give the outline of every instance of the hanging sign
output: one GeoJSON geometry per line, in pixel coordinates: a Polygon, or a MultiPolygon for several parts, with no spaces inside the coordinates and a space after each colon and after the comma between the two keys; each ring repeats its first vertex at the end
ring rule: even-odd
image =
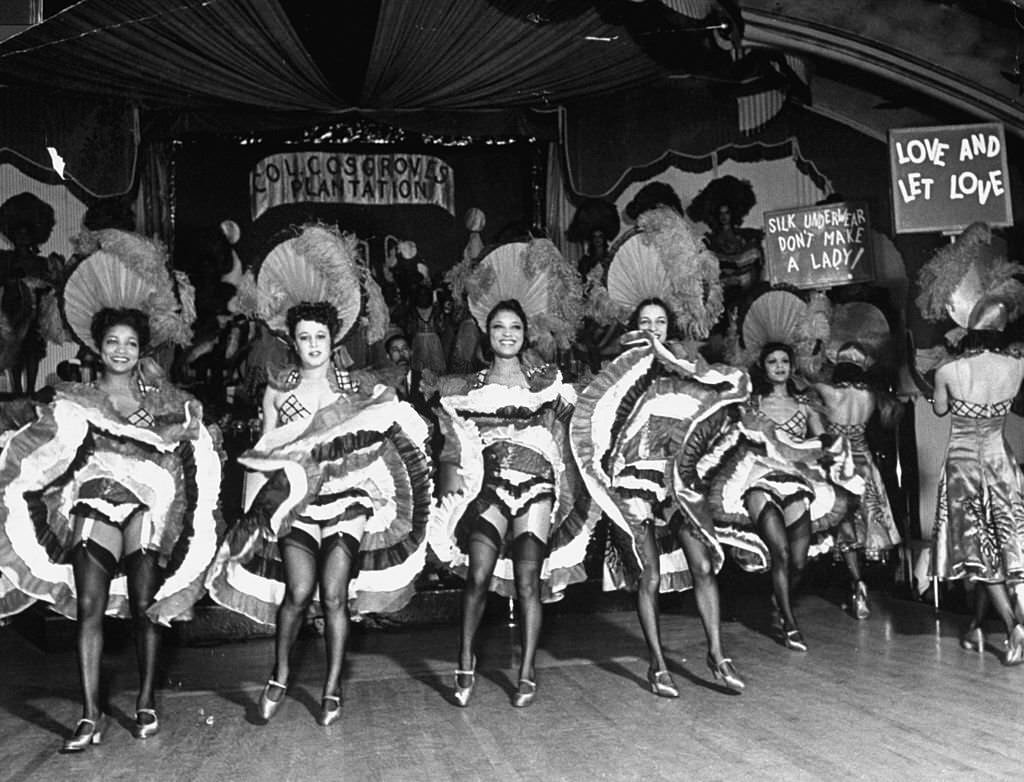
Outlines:
{"type": "Polygon", "coordinates": [[[1013,223],[1004,128],[1000,122],[964,125],[896,129],[888,131],[894,225],[897,233],[931,232],[957,232],[980,220],[992,226],[1009,226],[1013,223]]]}
{"type": "Polygon", "coordinates": [[[783,284],[803,289],[820,289],[849,284],[873,281],[875,277],[870,226],[867,205],[861,202],[842,202],[824,205],[771,211],[764,214],[765,237],[764,242],[770,282],[774,285],[783,284]]]}
{"type": "Polygon", "coordinates": [[[257,163],[250,175],[250,195],[252,218],[256,219],[267,210],[280,205],[298,203],[326,203],[383,206],[410,204],[436,205],[454,215],[454,174],[448,163],[434,156],[407,153],[367,154],[309,151],[277,154],[264,158],[257,163]]]}

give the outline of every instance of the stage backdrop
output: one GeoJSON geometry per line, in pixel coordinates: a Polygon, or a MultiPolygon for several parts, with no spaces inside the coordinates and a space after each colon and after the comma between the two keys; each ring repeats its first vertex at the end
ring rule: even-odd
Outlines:
{"type": "Polygon", "coordinates": [[[457,144],[383,144],[287,145],[282,142],[245,144],[205,136],[187,139],[178,144],[174,153],[175,263],[188,272],[203,262],[195,255],[196,237],[207,234],[227,218],[236,221],[243,231],[238,253],[247,264],[258,260],[293,227],[312,220],[336,224],[368,242],[372,263],[382,262],[386,236],[416,242],[419,259],[428,265],[436,279],[460,258],[467,236],[463,216],[472,206],[482,209],[488,221],[482,235],[485,242],[499,241],[529,227],[532,212],[531,185],[532,170],[544,162],[537,146],[525,140],[504,143],[468,142],[457,144]]]}

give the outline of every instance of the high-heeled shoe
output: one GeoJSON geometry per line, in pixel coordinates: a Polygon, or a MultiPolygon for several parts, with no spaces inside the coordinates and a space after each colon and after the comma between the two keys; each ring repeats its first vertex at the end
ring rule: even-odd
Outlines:
{"type": "Polygon", "coordinates": [[[275,714],[284,702],[287,686],[270,678],[266,684],[260,696],[258,706],[260,717],[265,721],[269,721],[275,714]],[[271,698],[271,692],[278,694],[276,699],[271,698]]]}
{"type": "Polygon", "coordinates": [[[979,652],[984,649],[985,641],[983,629],[978,626],[969,627],[961,636],[959,642],[962,649],[973,652],[979,652]]]}
{"type": "Polygon", "coordinates": [[[106,716],[102,716],[95,720],[84,718],[79,720],[72,735],[63,742],[60,752],[64,754],[82,752],[91,745],[97,745],[101,743],[106,724],[106,716]]]}
{"type": "Polygon", "coordinates": [[[132,730],[133,736],[137,739],[146,739],[156,735],[159,731],[159,719],[157,713],[154,709],[137,709],[136,714],[135,723],[132,730]]]}
{"type": "Polygon", "coordinates": [[[474,654],[472,660],[472,664],[469,670],[456,669],[454,672],[454,689],[453,696],[457,705],[464,708],[468,705],[474,688],[476,683],[476,677],[475,673],[476,659],[474,654]],[[460,677],[468,678],[468,684],[464,686],[460,684],[460,677]]]}
{"type": "Polygon", "coordinates": [[[512,699],[512,706],[518,708],[525,708],[532,704],[536,696],[537,686],[535,682],[529,679],[521,678],[518,684],[518,688],[512,699]]]}
{"type": "Polygon", "coordinates": [[[1008,647],[1003,660],[1003,664],[1007,666],[1014,666],[1024,663],[1024,626],[1016,624],[1008,637],[1008,647]]]}
{"type": "Polygon", "coordinates": [[[731,658],[723,658],[717,665],[709,652],[706,659],[707,665],[711,671],[716,681],[720,681],[733,691],[742,692],[745,688],[745,683],[736,670],[731,658]]]}
{"type": "Polygon", "coordinates": [[[866,620],[870,615],[870,606],[868,600],[867,588],[863,581],[857,581],[853,588],[851,596],[851,612],[854,618],[860,621],[866,620]]]}
{"type": "Polygon", "coordinates": [[[667,698],[678,698],[680,694],[678,689],[668,670],[663,670],[655,671],[653,667],[648,669],[647,679],[652,693],[660,697],[667,698]]]}
{"type": "Polygon", "coordinates": [[[321,701],[321,710],[318,720],[318,724],[325,727],[329,726],[339,719],[342,713],[341,702],[341,697],[332,695],[324,695],[321,701]]]}
{"type": "Polygon", "coordinates": [[[804,652],[808,652],[808,647],[801,633],[798,629],[786,629],[783,626],[783,643],[785,647],[793,651],[804,652]]]}

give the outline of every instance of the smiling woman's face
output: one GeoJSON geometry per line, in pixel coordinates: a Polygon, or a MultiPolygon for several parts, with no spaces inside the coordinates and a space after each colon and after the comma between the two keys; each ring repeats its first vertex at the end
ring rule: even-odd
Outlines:
{"type": "Polygon", "coordinates": [[[106,371],[116,374],[130,373],[137,366],[140,355],[140,346],[138,334],[135,329],[126,324],[115,324],[105,332],[100,348],[101,359],[106,371]]]}
{"type": "Polygon", "coordinates": [[[637,315],[637,325],[639,329],[649,332],[655,336],[659,342],[663,342],[667,339],[668,331],[668,317],[664,308],[657,304],[648,304],[641,308],[637,315]]]}
{"type": "Polygon", "coordinates": [[[517,356],[523,347],[525,336],[525,329],[521,318],[514,312],[506,310],[500,310],[492,317],[489,328],[489,341],[491,349],[496,357],[509,358],[517,356]]]}

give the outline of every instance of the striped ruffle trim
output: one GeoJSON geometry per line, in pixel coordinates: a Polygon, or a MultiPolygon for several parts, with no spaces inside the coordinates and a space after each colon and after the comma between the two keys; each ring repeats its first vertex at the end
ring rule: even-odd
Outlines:
{"type": "MultiPolygon", "coordinates": [[[[167,625],[173,620],[190,618],[192,605],[203,595],[203,578],[216,550],[220,520],[219,501],[222,458],[216,432],[200,426],[198,440],[152,447],[153,433],[110,420],[105,410],[60,396],[52,405],[41,409],[39,420],[18,431],[0,455],[0,570],[19,590],[34,598],[48,602],[59,612],[74,619],[78,610],[73,573],[67,555],[72,542],[71,512],[77,501],[76,492],[82,477],[97,475],[93,467],[99,462],[106,481],[120,482],[120,491],[139,497],[151,529],[149,548],[157,556],[165,577],[148,612],[153,621],[167,625]],[[97,439],[117,432],[123,439],[131,430],[146,434],[138,449],[115,453],[92,450],[97,439]]],[[[107,615],[130,617],[126,579],[118,574],[111,582],[107,615]]]]}
{"type": "MultiPolygon", "coordinates": [[[[530,450],[546,459],[554,478],[553,520],[548,540],[548,554],[541,567],[541,598],[545,603],[560,600],[568,586],[586,580],[586,572],[583,564],[590,536],[599,514],[585,488],[570,452],[566,422],[571,412],[568,401],[575,398],[573,390],[557,381],[535,393],[497,386],[486,386],[462,396],[442,398],[441,425],[446,437],[445,458],[459,458],[459,473],[463,484],[461,493],[444,496],[433,508],[428,534],[430,545],[437,557],[457,574],[465,575],[469,554],[459,544],[464,539],[459,527],[483,491],[485,475],[484,449],[493,443],[509,442],[530,450]],[[545,405],[553,405],[554,415],[550,427],[476,421],[459,413],[484,414],[512,406],[535,410],[545,405]]],[[[513,561],[500,556],[489,588],[498,594],[511,597],[515,595],[513,561]]]]}
{"type": "Polygon", "coordinates": [[[325,508],[350,509],[356,504],[371,510],[358,549],[355,574],[349,584],[349,610],[356,614],[400,611],[414,594],[413,583],[425,564],[427,524],[432,506],[433,488],[429,459],[425,449],[428,432],[425,423],[409,404],[389,398],[376,398],[354,410],[349,404],[350,418],[333,417],[333,426],[318,433],[303,433],[301,451],[293,441],[279,444],[270,452],[253,451],[244,458],[246,466],[258,472],[250,475],[246,488],[248,512],[221,546],[206,583],[213,600],[260,623],[274,625],[278,606],[284,597],[285,577],[277,539],[288,532],[291,520],[299,514],[320,521],[325,508]]]}
{"type": "MultiPolygon", "coordinates": [[[[667,498],[676,509],[669,530],[684,524],[708,547],[716,572],[725,560],[703,497],[672,485],[673,457],[684,449],[695,428],[715,412],[749,397],[749,379],[742,371],[698,363],[696,374],[693,366],[679,360],[676,374],[663,372],[648,346],[627,351],[610,363],[580,395],[571,426],[572,447],[588,490],[611,522],[611,537],[616,549],[606,552],[605,588],[635,589],[643,564],[638,540],[644,532],[644,522],[663,509],[667,498]],[[655,433],[663,444],[667,462],[642,456],[655,433]]],[[[662,591],[689,589],[693,584],[677,535],[665,534],[664,525],[657,532],[662,591]]]]}

